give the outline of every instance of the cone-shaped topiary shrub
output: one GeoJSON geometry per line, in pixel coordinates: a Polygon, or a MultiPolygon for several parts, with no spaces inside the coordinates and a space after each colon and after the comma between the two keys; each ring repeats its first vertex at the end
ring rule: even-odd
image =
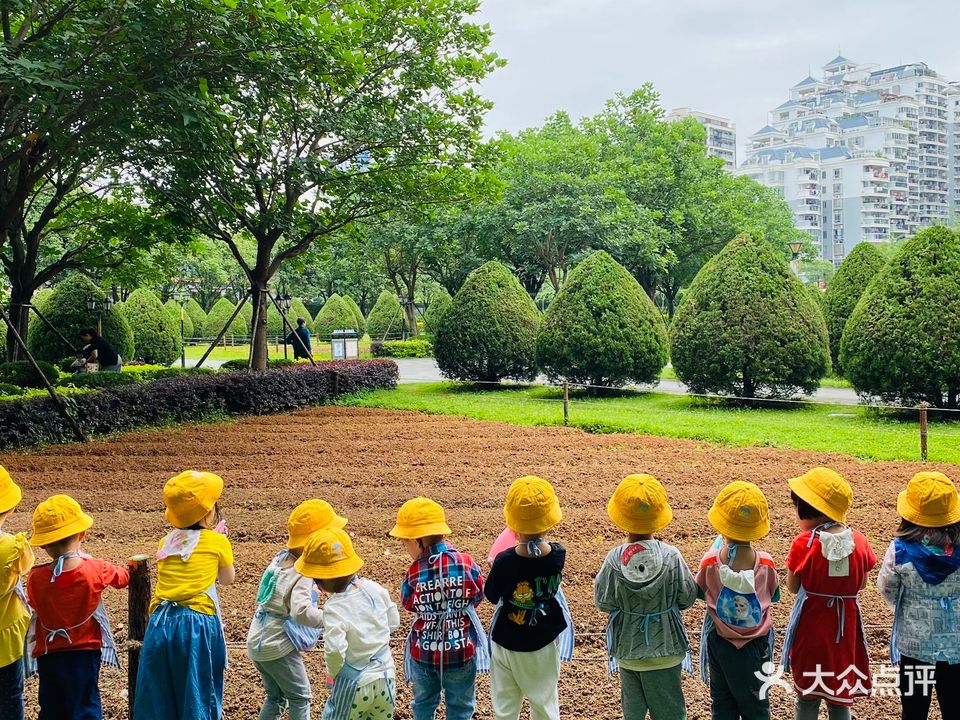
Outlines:
{"type": "MultiPolygon", "coordinates": [[[[218,335],[237,307],[228,298],[221,298],[211,308],[206,318],[204,328],[204,335],[213,339],[218,335]]],[[[245,322],[242,311],[231,324],[227,334],[243,336],[249,334],[250,324],[245,322]]]]}
{"type": "Polygon", "coordinates": [[[385,339],[396,339],[401,337],[406,323],[405,316],[395,293],[389,290],[383,290],[377,300],[366,320],[367,330],[371,340],[378,341],[385,339]]]}
{"type": "Polygon", "coordinates": [[[342,298],[352,311],[356,322],[358,335],[361,337],[366,334],[366,321],[358,304],[348,295],[344,295],[342,298]]]}
{"type": "Polygon", "coordinates": [[[434,338],[442,320],[443,315],[448,311],[452,304],[452,299],[448,293],[442,292],[435,297],[428,307],[424,317],[425,329],[428,335],[434,338]]]}
{"type": "MultiPolygon", "coordinates": [[[[286,313],[288,321],[293,328],[296,328],[298,318],[303,318],[309,328],[313,328],[313,318],[303,302],[299,299],[291,299],[291,309],[286,313]]],[[[272,336],[284,336],[288,335],[290,331],[283,322],[280,314],[270,301],[268,305],[268,334],[272,336]]]]}
{"type": "Polygon", "coordinates": [[[886,264],[886,259],[881,251],[871,243],[859,243],[843,261],[829,284],[824,300],[823,310],[829,333],[833,368],[834,373],[840,375],[843,371],[839,358],[841,341],[844,328],[857,303],[871,281],[886,264]]]}
{"type": "Polygon", "coordinates": [[[200,304],[194,298],[190,298],[186,303],[184,307],[186,312],[191,318],[192,325],[195,336],[202,336],[205,332],[207,315],[200,304]]]}
{"type": "Polygon", "coordinates": [[[123,313],[133,333],[136,358],[149,364],[168,365],[180,357],[181,345],[179,322],[175,324],[168,309],[161,303],[157,296],[148,289],[140,288],[130,294],[124,304],[123,313]]]}
{"type": "Polygon", "coordinates": [[[657,383],[660,372],[669,359],[669,339],[662,315],[633,276],[604,251],[596,251],[575,268],[545,313],[537,335],[537,363],[552,380],[561,379],[600,386],[620,386],[628,382],[657,383]]]}
{"type": "Polygon", "coordinates": [[[924,401],[939,407],[957,408],[960,394],[960,237],[949,229],[937,227],[923,230],[904,244],[866,289],[849,318],[842,336],[840,358],[846,376],[861,395],[878,397],[884,401],[911,404],[924,401]]]}
{"type": "Polygon", "coordinates": [[[434,351],[440,371],[449,378],[474,381],[498,381],[504,378],[533,379],[536,375],[536,333],[540,318],[536,305],[507,267],[496,261],[491,261],[472,272],[454,298],[450,308],[443,316],[435,338],[434,351]]]}
{"type": "MultiPolygon", "coordinates": [[[[181,307],[177,301],[171,298],[164,305],[177,330],[178,337],[180,337],[181,315],[181,307]]],[[[184,307],[183,318],[183,338],[189,338],[194,337],[194,328],[192,318],[184,307]]]]}
{"type": "Polygon", "coordinates": [[[326,302],[314,322],[314,332],[320,342],[329,340],[335,330],[353,330],[359,332],[357,320],[351,308],[340,295],[334,294],[326,302]]]}
{"type": "Polygon", "coordinates": [[[786,259],[764,240],[741,234],[701,269],[679,307],[671,325],[672,363],[679,379],[695,393],[719,393],[745,397],[789,397],[798,392],[812,393],[830,367],[828,337],[822,313],[788,265],[786,259]]]}
{"type": "MultiPolygon", "coordinates": [[[[106,294],[84,275],[74,274],[58,284],[48,298],[44,300],[45,307],[41,309],[52,324],[79,349],[81,343],[78,333],[85,328],[97,328],[98,313],[87,310],[87,300],[92,297],[102,304],[106,294]]],[[[28,344],[33,354],[39,359],[55,363],[72,354],[70,348],[46,325],[33,318],[29,325],[28,344]]],[[[115,304],[108,312],[99,311],[102,318],[102,334],[123,359],[131,359],[134,355],[134,342],[130,326],[115,304]]]]}

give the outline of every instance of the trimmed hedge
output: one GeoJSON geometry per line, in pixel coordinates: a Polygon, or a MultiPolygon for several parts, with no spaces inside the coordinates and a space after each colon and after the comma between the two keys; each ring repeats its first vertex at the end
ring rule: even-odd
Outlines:
{"type": "Polygon", "coordinates": [[[359,334],[360,328],[357,319],[350,306],[341,296],[334,294],[326,302],[314,321],[314,332],[318,341],[323,342],[327,341],[332,337],[332,333],[337,330],[354,330],[359,334]]]}
{"type": "Polygon", "coordinates": [[[203,308],[194,298],[190,298],[185,305],[185,311],[190,317],[193,329],[194,337],[201,336],[204,332],[206,323],[207,315],[203,308]]]}
{"type": "Polygon", "coordinates": [[[122,373],[108,373],[104,372],[75,374],[63,378],[57,383],[57,387],[94,388],[107,388],[146,382],[161,379],[196,374],[215,374],[216,370],[204,367],[198,368],[189,367],[185,368],[175,367],[143,366],[124,366],[122,373]]]}
{"type": "Polygon", "coordinates": [[[168,310],[150,290],[141,288],[132,292],[125,302],[123,312],[133,332],[136,358],[150,364],[168,365],[180,357],[182,345],[180,335],[179,316],[175,325],[168,310]]]}
{"type": "MultiPolygon", "coordinates": [[[[225,298],[221,298],[212,307],[206,318],[203,333],[205,337],[213,338],[217,336],[229,319],[236,307],[231,301],[225,298]]],[[[242,311],[231,324],[227,334],[245,336],[249,334],[250,324],[244,322],[242,311]]]]}
{"type": "MultiPolygon", "coordinates": [[[[226,371],[231,371],[248,370],[248,360],[244,359],[233,359],[225,362],[221,364],[220,369],[226,371]]],[[[286,358],[270,358],[267,365],[268,369],[275,369],[294,366],[299,363],[294,360],[286,358]]]]}
{"type": "Polygon", "coordinates": [[[406,318],[396,294],[389,290],[383,290],[378,297],[366,320],[366,329],[372,341],[381,341],[387,339],[401,337],[406,323],[406,318]]]}
{"type": "MultiPolygon", "coordinates": [[[[43,388],[44,386],[40,375],[27,360],[0,364],[0,382],[23,388],[43,388]]],[[[51,384],[56,384],[59,374],[58,369],[50,363],[37,359],[37,364],[43,374],[51,384]]]]}
{"type": "Polygon", "coordinates": [[[363,337],[366,333],[366,321],[358,304],[348,295],[342,295],[343,300],[351,310],[354,316],[357,326],[358,337],[363,337]]]}
{"type": "MultiPolygon", "coordinates": [[[[181,306],[173,299],[169,299],[164,306],[177,332],[177,337],[180,337],[181,321],[181,306]]],[[[194,337],[195,328],[190,314],[184,307],[183,318],[183,338],[189,338],[194,337]]]]}
{"type": "Polygon", "coordinates": [[[3,382],[0,382],[0,396],[8,397],[13,396],[19,396],[25,394],[25,389],[15,385],[3,382]]]}
{"type": "Polygon", "coordinates": [[[796,392],[812,393],[831,366],[826,325],[819,308],[778,251],[764,239],[741,234],[701,269],[677,311],[671,326],[672,362],[678,378],[695,393],[718,393],[746,397],[792,397],[796,392]]]}
{"type": "Polygon", "coordinates": [[[870,243],[859,243],[842,262],[829,285],[823,303],[823,310],[829,333],[834,374],[843,375],[843,370],[839,357],[843,331],[859,300],[869,284],[886,264],[886,258],[876,246],[870,243]]]}
{"type": "Polygon", "coordinates": [[[541,316],[533,301],[507,267],[497,261],[491,261],[472,272],[454,298],[450,309],[444,314],[434,341],[435,356],[440,370],[447,378],[472,381],[499,381],[505,378],[532,380],[536,375],[536,335],[541,316]]]}
{"type": "Polygon", "coordinates": [[[371,352],[375,357],[396,358],[422,358],[433,357],[433,346],[429,341],[421,339],[411,339],[405,341],[401,340],[391,341],[375,341],[371,343],[371,352]]]}
{"type": "Polygon", "coordinates": [[[947,228],[933,227],[922,231],[906,242],[869,285],[857,304],[844,329],[840,354],[845,374],[859,394],[908,405],[924,401],[936,407],[957,408],[960,404],[960,236],[947,228]]]}
{"type": "Polygon", "coordinates": [[[598,386],[622,386],[628,382],[656,384],[669,358],[669,339],[662,315],[633,276],[604,251],[596,251],[575,268],[545,313],[537,335],[537,362],[552,381],[561,379],[598,386]]]}
{"type": "MultiPolygon", "coordinates": [[[[214,417],[279,413],[327,403],[335,399],[334,386],[342,394],[395,387],[399,376],[396,364],[386,360],[325,362],[317,369],[307,365],[259,373],[239,372],[209,375],[197,374],[64,397],[71,411],[88,434],[94,436],[130,430],[138,427],[193,422],[214,417]]],[[[0,437],[0,450],[71,441],[74,437],[69,426],[48,397],[0,402],[0,426],[6,429],[0,437]]]]}
{"type": "MultiPolygon", "coordinates": [[[[97,313],[91,313],[87,308],[87,302],[92,296],[101,304],[105,297],[103,291],[83,275],[74,274],[58,284],[50,295],[44,299],[42,310],[50,322],[71,342],[79,348],[81,342],[79,338],[79,330],[97,326],[97,313]]],[[[50,362],[57,362],[71,353],[71,349],[45,324],[34,319],[30,324],[28,334],[28,344],[35,357],[50,362]]],[[[102,313],[103,326],[102,334],[124,360],[134,358],[134,339],[127,321],[116,305],[108,312],[102,313]]]]}
{"type": "MultiPolygon", "coordinates": [[[[268,302],[268,313],[267,311],[268,324],[267,331],[269,336],[286,336],[290,332],[284,324],[280,314],[273,305],[273,302],[268,302]]],[[[298,318],[302,318],[306,321],[307,327],[313,327],[313,317],[300,298],[291,300],[291,308],[287,315],[287,319],[291,326],[296,327],[296,322],[298,318]]]]}
{"type": "Polygon", "coordinates": [[[444,315],[448,311],[452,304],[452,299],[450,295],[444,292],[437,295],[431,302],[428,307],[424,316],[424,329],[431,337],[435,336],[444,315]]]}

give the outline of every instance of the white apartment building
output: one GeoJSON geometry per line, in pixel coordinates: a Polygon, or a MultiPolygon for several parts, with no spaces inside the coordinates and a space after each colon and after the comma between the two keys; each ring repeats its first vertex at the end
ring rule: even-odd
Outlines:
{"type": "Polygon", "coordinates": [[[960,209],[960,85],[948,83],[922,62],[885,69],[858,64],[839,56],[823,67],[823,78],[807,77],[792,88],[788,100],[770,112],[769,123],[749,138],[746,159],[738,171],[780,191],[797,216],[797,226],[810,232],[820,245],[822,257],[838,264],[860,242],[882,242],[911,235],[922,227],[948,220],[951,208],[960,209]]]}
{"type": "Polygon", "coordinates": [[[704,127],[707,135],[706,140],[707,154],[719,158],[724,161],[725,168],[732,172],[736,169],[736,125],[729,119],[687,108],[675,108],[665,115],[665,121],[675,121],[692,117],[704,127]]]}

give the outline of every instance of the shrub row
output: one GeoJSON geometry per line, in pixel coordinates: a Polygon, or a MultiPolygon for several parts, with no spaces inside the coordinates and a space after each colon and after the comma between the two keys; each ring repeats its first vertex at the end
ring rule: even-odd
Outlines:
{"type": "MultiPolygon", "coordinates": [[[[0,383],[26,388],[40,388],[45,387],[41,377],[28,360],[0,363],[0,383]]],[[[59,372],[56,367],[49,363],[41,360],[37,360],[37,365],[49,382],[56,383],[59,376],[59,372]]]]}
{"type": "MultiPolygon", "coordinates": [[[[289,411],[330,402],[336,395],[367,390],[395,388],[398,377],[397,366],[389,360],[324,362],[317,368],[307,365],[258,373],[240,372],[216,374],[196,374],[113,388],[64,398],[74,416],[89,435],[96,436],[147,426],[196,421],[219,416],[258,415],[289,411]]],[[[0,450],[69,441],[74,438],[71,430],[50,399],[33,398],[0,403],[0,450]]]]}
{"type": "Polygon", "coordinates": [[[433,356],[433,346],[429,341],[421,339],[409,339],[411,340],[377,341],[371,342],[371,352],[375,357],[390,358],[425,358],[433,356]]]}

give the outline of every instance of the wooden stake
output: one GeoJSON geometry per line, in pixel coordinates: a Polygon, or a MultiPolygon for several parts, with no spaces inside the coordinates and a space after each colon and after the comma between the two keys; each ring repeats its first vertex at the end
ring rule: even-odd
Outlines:
{"type": "Polygon", "coordinates": [[[928,455],[928,413],[929,403],[923,402],[918,405],[920,421],[920,430],[921,458],[923,462],[927,461],[928,455]]]}
{"type": "Polygon", "coordinates": [[[569,426],[569,383],[565,380],[563,384],[563,421],[564,426],[569,426]]]}
{"type": "Polygon", "coordinates": [[[148,555],[135,555],[129,559],[128,566],[130,573],[130,581],[128,589],[128,631],[127,635],[128,701],[128,711],[130,720],[134,720],[134,709],[137,677],[142,644],[148,623],[148,615],[151,592],[148,555]]]}
{"type": "Polygon", "coordinates": [[[238,303],[233,313],[214,341],[210,345],[199,361],[195,366],[197,368],[201,367],[216,346],[222,339],[226,348],[226,333],[236,318],[242,310],[242,306],[250,295],[249,290],[247,295],[238,303]]]}

